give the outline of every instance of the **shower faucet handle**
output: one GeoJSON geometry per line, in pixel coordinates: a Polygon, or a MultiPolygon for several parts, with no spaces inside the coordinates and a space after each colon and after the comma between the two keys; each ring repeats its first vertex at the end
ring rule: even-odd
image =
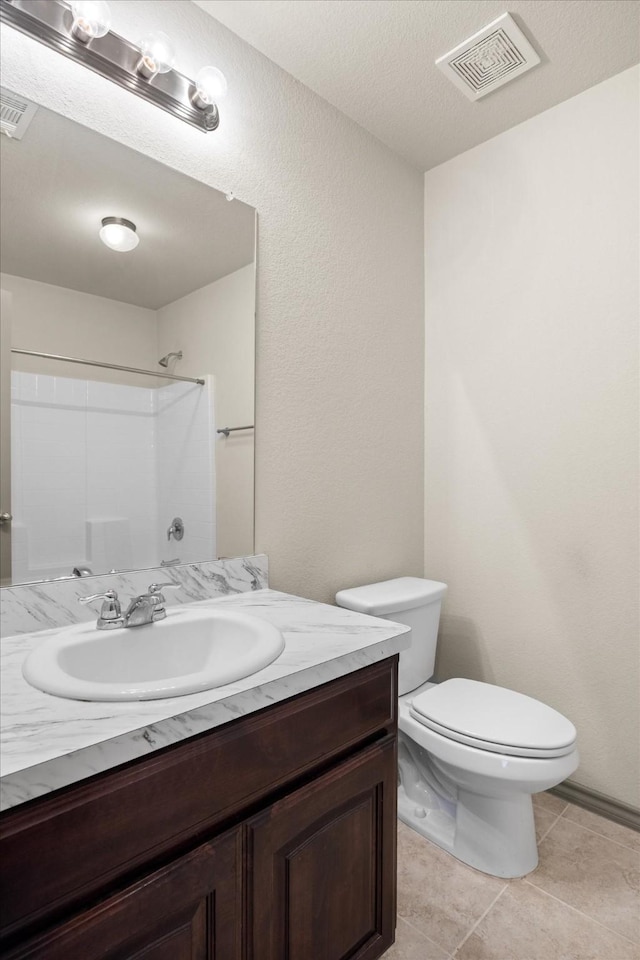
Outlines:
{"type": "Polygon", "coordinates": [[[104,593],[78,598],[78,603],[85,604],[98,600],[104,600],[101,611],[95,627],[99,630],[114,629],[124,625],[124,621],[118,596],[115,590],[109,590],[104,593]]]}
{"type": "Polygon", "coordinates": [[[184,533],[184,523],[181,517],[175,517],[167,530],[167,540],[170,541],[172,537],[178,541],[182,540],[184,533]]]}

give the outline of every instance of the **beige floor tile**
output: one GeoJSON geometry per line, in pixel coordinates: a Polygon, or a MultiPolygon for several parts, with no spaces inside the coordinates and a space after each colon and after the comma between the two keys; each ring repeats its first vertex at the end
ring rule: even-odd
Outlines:
{"type": "Polygon", "coordinates": [[[568,805],[566,800],[547,792],[534,794],[532,798],[534,807],[556,815],[560,815],[568,805]]]}
{"type": "Polygon", "coordinates": [[[508,886],[491,909],[454,955],[455,960],[638,960],[637,946],[533,887],[526,880],[508,886]]]}
{"type": "Polygon", "coordinates": [[[538,868],[527,877],[527,881],[577,909],[627,938],[640,942],[640,858],[637,852],[596,834],[561,816],[539,846],[540,860],[538,868]]]}
{"type": "Polygon", "coordinates": [[[450,955],[446,953],[430,940],[399,917],[396,932],[396,941],[393,947],[384,954],[382,960],[449,960],[450,955]]]}
{"type": "Polygon", "coordinates": [[[610,839],[636,850],[640,852],[640,833],[622,825],[614,822],[585,809],[569,803],[563,814],[565,818],[610,839]]]}
{"type": "Polygon", "coordinates": [[[463,864],[401,823],[398,832],[398,915],[450,954],[487,909],[504,886],[505,881],[482,874],[463,864]]]}
{"type": "Polygon", "coordinates": [[[549,813],[546,809],[538,807],[534,805],[534,816],[536,833],[536,837],[538,844],[557,820],[559,816],[555,813],[549,813]]]}

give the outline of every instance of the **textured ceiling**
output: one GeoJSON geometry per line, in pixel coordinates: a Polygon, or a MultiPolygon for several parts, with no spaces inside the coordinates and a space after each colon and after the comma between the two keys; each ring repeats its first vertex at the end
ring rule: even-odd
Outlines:
{"type": "Polygon", "coordinates": [[[21,141],[0,137],[0,181],[2,204],[0,223],[1,268],[3,272],[153,309],[157,309],[254,261],[254,209],[238,201],[228,202],[223,194],[148,157],[40,106],[21,141]],[[122,216],[134,222],[141,240],[136,250],[122,255],[105,247],[97,236],[103,216],[122,216]]]}
{"type": "Polygon", "coordinates": [[[571,97],[640,61],[640,0],[388,0],[194,0],[203,9],[420,169],[430,168],[571,97]],[[542,64],[478,102],[470,102],[435,68],[434,61],[508,10],[542,57],[542,64]]]}

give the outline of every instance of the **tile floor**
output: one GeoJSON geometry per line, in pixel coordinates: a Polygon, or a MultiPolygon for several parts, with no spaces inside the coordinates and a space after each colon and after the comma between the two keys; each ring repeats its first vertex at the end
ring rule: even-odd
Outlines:
{"type": "Polygon", "coordinates": [[[491,877],[464,865],[399,822],[398,829],[398,924],[395,944],[384,956],[384,960],[583,960],[640,960],[640,834],[547,793],[533,797],[540,856],[539,867],[525,878],[507,881],[491,877]]]}

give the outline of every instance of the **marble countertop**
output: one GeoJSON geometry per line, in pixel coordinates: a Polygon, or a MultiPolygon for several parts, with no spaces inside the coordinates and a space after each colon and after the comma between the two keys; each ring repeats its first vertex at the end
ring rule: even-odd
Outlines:
{"type": "Polygon", "coordinates": [[[279,658],[258,673],[228,685],[200,693],[167,699],[132,702],[85,702],[54,697],[32,688],[23,678],[21,669],[24,658],[36,645],[66,628],[60,628],[5,638],[1,645],[1,700],[0,809],[5,810],[220,725],[394,655],[409,646],[408,627],[399,624],[270,590],[264,589],[195,603],[197,607],[223,604],[243,610],[274,624],[282,631],[286,646],[279,658]]]}

